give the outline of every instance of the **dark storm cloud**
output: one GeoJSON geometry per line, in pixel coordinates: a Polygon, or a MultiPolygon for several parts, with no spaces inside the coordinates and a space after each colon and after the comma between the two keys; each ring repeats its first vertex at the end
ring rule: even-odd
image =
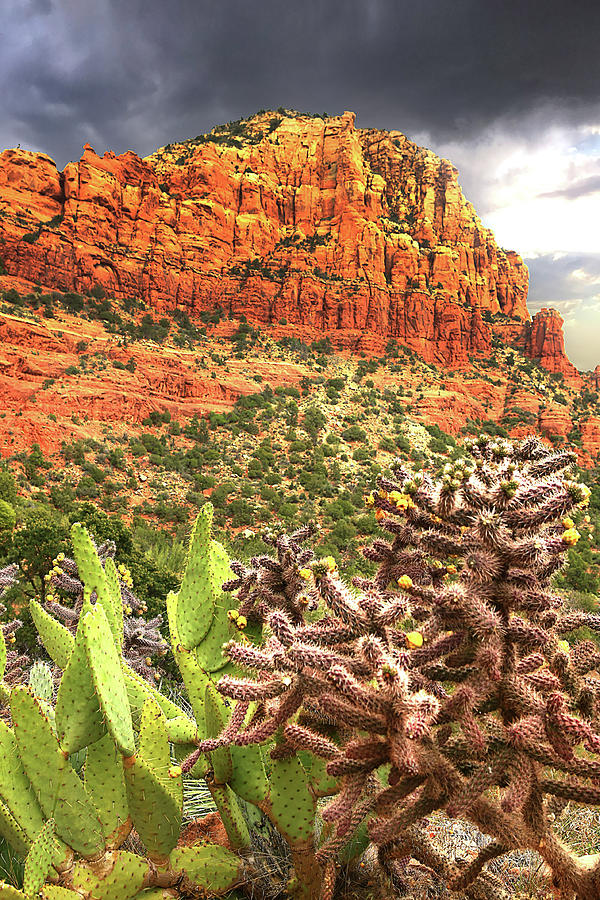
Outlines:
{"type": "Polygon", "coordinates": [[[539,194],[538,196],[544,198],[552,198],[563,197],[569,199],[574,199],[600,191],[600,175],[595,175],[577,181],[563,188],[539,194]]]}
{"type": "Polygon", "coordinates": [[[401,129],[409,134],[425,130],[438,140],[469,138],[497,120],[522,131],[532,110],[544,110],[548,120],[570,122],[585,120],[599,106],[600,56],[597,52],[600,6],[591,3],[485,0],[303,0],[292,4],[276,0],[41,0],[11,0],[4,15],[0,68],[5,100],[0,102],[0,137],[7,146],[19,142],[53,154],[60,165],[77,155],[88,138],[99,150],[132,148],[143,154],[168,141],[192,136],[222,122],[265,108],[281,106],[334,113],[354,108],[361,124],[401,129]]]}

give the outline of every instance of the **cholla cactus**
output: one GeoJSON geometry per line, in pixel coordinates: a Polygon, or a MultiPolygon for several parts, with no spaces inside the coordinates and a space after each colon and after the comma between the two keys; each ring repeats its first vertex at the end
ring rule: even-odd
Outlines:
{"type": "MultiPolygon", "coordinates": [[[[163,617],[159,615],[148,620],[144,619],[144,614],[147,610],[147,605],[133,594],[131,577],[126,567],[121,564],[116,569],[123,604],[124,622],[124,638],[123,651],[124,657],[132,668],[149,681],[160,681],[160,670],[153,662],[152,657],[164,656],[167,651],[167,646],[160,633],[160,627],[163,623],[163,617]]],[[[53,567],[46,577],[49,588],[47,596],[46,609],[54,615],[68,627],[72,633],[76,631],[84,599],[84,587],[80,577],[76,561],[61,553],[53,562],[53,567]],[[73,600],[72,605],[67,606],[59,601],[54,591],[59,591],[73,600]]],[[[116,547],[114,541],[106,541],[96,548],[99,559],[104,568],[108,559],[114,560],[116,547]]]]}
{"type": "MultiPolygon", "coordinates": [[[[2,624],[1,628],[6,648],[6,660],[3,678],[4,684],[11,686],[21,682],[30,663],[29,656],[13,648],[16,641],[16,632],[22,625],[21,619],[15,619],[2,624]]],[[[0,569],[0,598],[18,581],[18,565],[12,564],[0,569]]],[[[0,603],[0,617],[4,616],[7,611],[6,605],[0,603]]],[[[0,716],[4,712],[0,710],[0,716]]]]}
{"type": "Polygon", "coordinates": [[[300,751],[324,760],[327,776],[338,781],[335,795],[323,812],[324,837],[315,855],[321,867],[324,898],[333,897],[337,856],[352,835],[365,835],[376,847],[383,870],[393,871],[394,861],[412,856],[436,868],[452,888],[474,896],[497,897],[501,891],[484,864],[513,849],[534,849],[544,858],[563,896],[591,900],[600,896],[600,862],[580,862],[555,836],[552,824],[555,798],[600,806],[600,682],[588,673],[599,670],[600,653],[590,640],[570,646],[565,637],[581,625],[600,631],[600,615],[566,611],[550,580],[579,536],[572,515],[588,502],[589,490],[568,474],[575,456],[551,452],[534,437],[517,444],[481,438],[468,446],[469,456],[447,467],[440,480],[395,467],[393,479],[382,478],[371,502],[390,540],[377,539],[364,553],[380,565],[373,579],[354,579],[355,593],[346,588],[330,559],[316,560],[299,546],[300,534],[277,541],[277,559],[257,558],[249,568],[232,563],[237,578],[225,587],[239,592],[241,614],[266,626],[267,639],[261,648],[240,640],[228,644],[229,659],[253,673],[253,678],[223,677],[218,691],[240,704],[222,738],[206,742],[206,749],[261,743],[276,736],[274,758],[288,758],[300,751]],[[462,869],[443,858],[419,823],[435,810],[467,818],[494,841],[462,869]],[[244,714],[251,702],[257,709],[250,719],[244,714]]]}

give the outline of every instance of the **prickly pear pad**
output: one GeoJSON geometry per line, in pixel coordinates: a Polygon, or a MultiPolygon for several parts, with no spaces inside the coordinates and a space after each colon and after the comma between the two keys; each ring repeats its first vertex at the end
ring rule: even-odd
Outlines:
{"type": "Polygon", "coordinates": [[[83,616],[80,621],[85,641],[87,656],[95,688],[108,729],[123,756],[129,757],[135,753],[135,742],[130,708],[122,670],[122,662],[116,648],[104,608],[98,603],[83,616]]]}
{"type": "Polygon", "coordinates": [[[181,871],[202,890],[209,894],[222,894],[232,889],[241,876],[242,863],[240,859],[234,853],[223,847],[215,845],[205,845],[197,847],[183,847],[175,849],[171,854],[170,860],[173,871],[181,871]]]}
{"type": "Polygon", "coordinates": [[[4,722],[0,721],[0,796],[19,825],[27,835],[30,840],[34,840],[44,824],[44,818],[29,780],[23,768],[15,737],[12,731],[4,722]]]}
{"type": "Polygon", "coordinates": [[[87,656],[83,632],[83,620],[92,607],[87,599],[84,604],[76,635],[74,648],[60,682],[55,711],[57,734],[61,747],[70,755],[99,740],[106,732],[106,726],[93,680],[87,656]]]}
{"type": "Polygon", "coordinates": [[[38,602],[32,599],[30,603],[30,611],[39,636],[47,652],[56,665],[62,670],[66,669],[71,654],[74,646],[75,639],[68,629],[47,612],[38,602]]]}
{"type": "Polygon", "coordinates": [[[43,812],[48,818],[54,815],[57,835],[76,852],[85,857],[92,856],[100,852],[104,846],[103,834],[97,812],[82,783],[60,748],[50,722],[44,713],[40,704],[27,688],[19,686],[11,691],[11,711],[17,744],[24,769],[31,783],[43,812]]]}
{"type": "Polygon", "coordinates": [[[115,618],[115,638],[119,647],[123,646],[123,605],[117,569],[114,561],[111,557],[107,557],[105,564],[105,576],[115,618]]]}
{"type": "Polygon", "coordinates": [[[179,836],[181,821],[181,814],[179,806],[175,799],[142,759],[136,758],[131,764],[124,767],[129,810],[135,827],[151,859],[161,861],[169,854],[176,844],[179,836]]]}
{"type": "Polygon", "coordinates": [[[178,597],[177,608],[177,630],[180,641],[186,649],[190,650],[202,640],[208,631],[213,616],[215,585],[210,563],[211,531],[213,515],[213,507],[207,503],[198,514],[192,535],[187,563],[178,597]]]}
{"type": "Polygon", "coordinates": [[[21,827],[20,827],[8,808],[0,800],[0,834],[7,842],[12,847],[22,856],[26,855],[28,851],[31,841],[21,827]]]}
{"type": "Polygon", "coordinates": [[[113,851],[112,857],[113,865],[111,870],[100,879],[86,866],[82,863],[76,866],[73,877],[73,884],[79,891],[83,891],[90,900],[129,900],[137,894],[142,888],[144,877],[148,870],[148,865],[145,859],[126,851],[113,851]]]}
{"type": "Polygon", "coordinates": [[[49,819],[44,824],[28,852],[25,862],[24,871],[24,891],[29,898],[37,897],[52,868],[52,862],[55,851],[55,824],[54,819],[49,819]]]}
{"type": "MultiPolygon", "coordinates": [[[[229,718],[229,711],[212,682],[208,681],[205,690],[205,711],[206,731],[208,737],[218,737],[223,730],[229,718]]],[[[224,784],[230,782],[233,773],[232,758],[229,748],[222,747],[209,753],[212,766],[215,784],[224,784]]]]}
{"type": "Polygon", "coordinates": [[[148,766],[151,771],[176,803],[181,816],[183,806],[183,790],[181,772],[176,772],[171,766],[170,746],[165,723],[165,718],[156,701],[148,700],[144,705],[141,722],[139,740],[139,756],[148,766]]]}
{"type": "Polygon", "coordinates": [[[111,735],[107,734],[98,741],[88,747],[84,772],[86,789],[97,807],[107,845],[115,847],[126,835],[126,825],[129,815],[121,755],[118,752],[111,735]]]}
{"type": "Polygon", "coordinates": [[[279,759],[273,760],[270,778],[271,787],[269,797],[273,818],[278,828],[291,844],[296,844],[304,840],[308,840],[313,836],[316,808],[316,802],[309,790],[305,771],[296,756],[288,759],[279,759]]]}
{"type": "Polygon", "coordinates": [[[119,589],[118,608],[109,586],[106,575],[92,541],[86,528],[78,522],[71,527],[71,535],[75,559],[81,580],[89,594],[96,593],[98,602],[103,606],[114,640],[120,643],[122,639],[122,606],[119,589]]]}
{"type": "Polygon", "coordinates": [[[26,900],[26,895],[22,892],[6,882],[2,881],[0,884],[0,900],[26,900]]]}

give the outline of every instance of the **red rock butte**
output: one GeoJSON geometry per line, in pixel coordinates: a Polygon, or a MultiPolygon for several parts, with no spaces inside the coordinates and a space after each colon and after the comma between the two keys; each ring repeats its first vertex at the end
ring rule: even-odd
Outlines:
{"type": "Polygon", "coordinates": [[[67,164],[62,174],[47,155],[16,149],[0,153],[0,257],[7,273],[62,290],[84,290],[100,285],[116,298],[141,297],[157,311],[177,307],[193,314],[219,305],[234,316],[245,315],[251,323],[296,323],[309,338],[328,336],[336,346],[380,354],[391,338],[412,348],[427,361],[453,368],[468,366],[469,355],[490,355],[493,332],[575,384],[580,376],[565,355],[560,315],[545,309],[531,319],[527,309],[528,271],[519,254],[501,249],[462,193],[454,166],[395,131],[356,128],[353,112],[330,118],[265,112],[186,142],[169,145],[142,160],[134,153],[97,155],[88,144],[79,162],[67,164]]]}

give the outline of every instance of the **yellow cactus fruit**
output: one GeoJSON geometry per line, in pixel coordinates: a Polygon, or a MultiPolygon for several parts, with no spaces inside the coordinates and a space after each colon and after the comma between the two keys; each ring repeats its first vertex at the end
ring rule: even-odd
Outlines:
{"type": "Polygon", "coordinates": [[[424,641],[423,637],[421,633],[416,631],[407,633],[405,636],[409,648],[418,648],[422,646],[424,641]]]}
{"type": "Polygon", "coordinates": [[[580,537],[579,532],[574,528],[569,528],[563,533],[562,538],[563,542],[568,545],[571,546],[575,545],[578,541],[580,537]]]}
{"type": "Polygon", "coordinates": [[[402,589],[408,589],[413,586],[413,582],[412,578],[408,575],[404,574],[399,577],[398,582],[398,586],[402,589]]]}
{"type": "Polygon", "coordinates": [[[565,640],[562,640],[558,641],[558,647],[562,650],[566,652],[570,651],[569,650],[569,645],[567,641],[565,640]]]}
{"type": "Polygon", "coordinates": [[[146,657],[145,659],[145,663],[147,666],[151,666],[152,662],[151,658],[150,657],[146,657]]]}
{"type": "Polygon", "coordinates": [[[227,611],[227,618],[231,621],[236,621],[238,618],[239,614],[237,610],[235,609],[231,609],[227,611]]]}

